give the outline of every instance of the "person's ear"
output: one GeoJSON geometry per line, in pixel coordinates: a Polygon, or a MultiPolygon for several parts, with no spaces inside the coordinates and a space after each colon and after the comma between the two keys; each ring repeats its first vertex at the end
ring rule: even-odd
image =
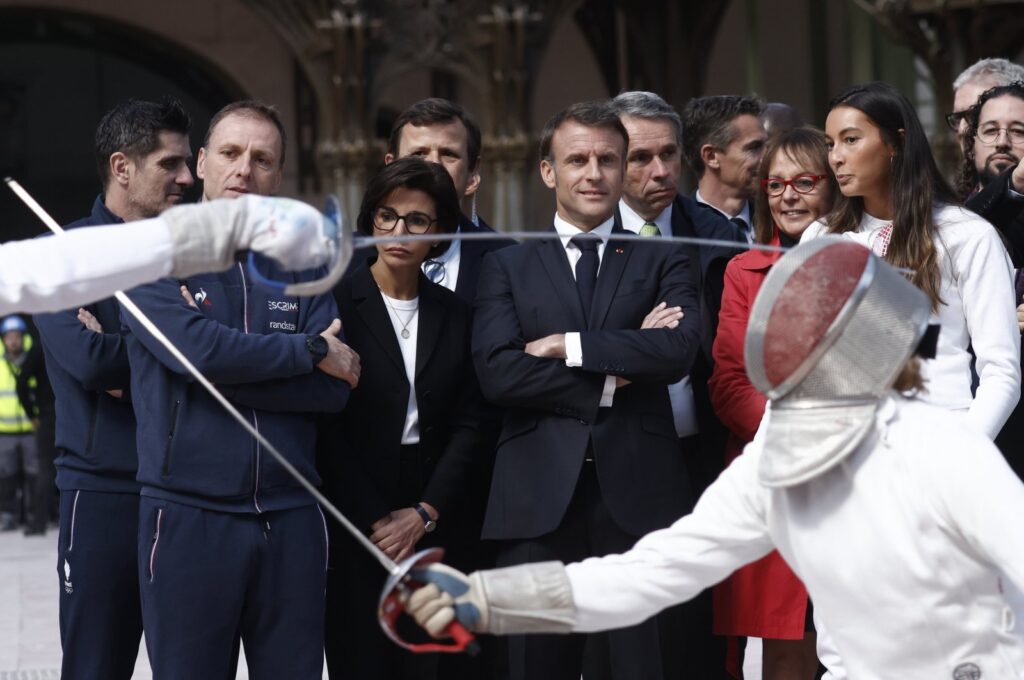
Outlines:
{"type": "Polygon", "coordinates": [[[464,193],[464,197],[469,197],[475,194],[479,188],[482,180],[479,170],[479,158],[478,160],[475,169],[470,172],[466,188],[464,193]]]}
{"type": "Polygon", "coordinates": [[[709,144],[706,144],[700,147],[700,157],[705,167],[715,169],[720,169],[721,165],[716,148],[709,144]]]}
{"type": "Polygon", "coordinates": [[[554,166],[552,164],[548,159],[542,159],[540,162],[540,173],[543,181],[548,188],[553,189],[557,186],[557,179],[554,166]]]}
{"type": "Polygon", "coordinates": [[[118,151],[111,154],[108,161],[111,179],[123,186],[127,185],[130,178],[130,166],[133,162],[122,152],[118,151]]]}
{"type": "Polygon", "coordinates": [[[205,147],[200,147],[198,151],[196,165],[196,177],[199,179],[205,179],[205,168],[206,154],[205,147]]]}
{"type": "Polygon", "coordinates": [[[384,157],[384,164],[387,165],[392,163],[396,158],[395,154],[390,153],[392,152],[387,152],[384,157]]]}

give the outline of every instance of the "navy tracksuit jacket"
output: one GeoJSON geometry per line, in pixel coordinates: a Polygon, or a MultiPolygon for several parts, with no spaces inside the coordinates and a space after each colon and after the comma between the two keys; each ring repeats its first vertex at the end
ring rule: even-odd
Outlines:
{"type": "MultiPolygon", "coordinates": [[[[331,295],[302,298],[279,295],[253,285],[240,264],[224,273],[196,276],[185,281],[199,309],[191,308],[180,295],[180,281],[166,279],[131,290],[128,294],[184,354],[307,479],[318,485],[314,458],[317,412],[338,412],[346,405],[349,385],[315,368],[306,344],[307,336],[324,332],[338,313],[331,295]]],[[[121,316],[130,330],[129,351],[133,402],[138,422],[139,479],[144,497],[160,498],[221,512],[259,513],[311,505],[314,501],[183,368],[163,347],[128,314],[121,316]]],[[[314,279],[317,273],[289,274],[279,271],[269,260],[260,258],[261,273],[272,278],[297,281],[314,279]]]]}
{"type": "MultiPolygon", "coordinates": [[[[139,484],[136,480],[137,463],[135,419],[130,400],[128,347],[121,331],[119,304],[111,297],[86,306],[102,326],[102,334],[88,329],[77,319],[77,309],[34,316],[45,354],[46,368],[55,397],[56,419],[56,483],[61,492],[60,533],[57,556],[62,664],[62,676],[86,680],[129,680],[135,666],[142,629],[137,570],[139,484]],[[106,390],[122,390],[122,397],[111,396],[106,390]]],[[[106,209],[101,195],[95,200],[90,216],[70,224],[67,228],[118,223],[122,220],[106,209]]]]}

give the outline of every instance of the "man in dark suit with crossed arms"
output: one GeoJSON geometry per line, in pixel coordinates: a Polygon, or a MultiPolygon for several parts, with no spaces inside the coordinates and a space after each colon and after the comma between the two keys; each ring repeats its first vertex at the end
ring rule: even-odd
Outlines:
{"type": "MultiPolygon", "coordinates": [[[[505,408],[483,538],[502,539],[498,566],[537,561],[575,559],[625,550],[647,531],[666,526],[690,510],[692,503],[685,465],[679,449],[666,387],[688,372],[699,346],[699,315],[695,276],[685,250],[660,244],[616,241],[615,235],[624,233],[612,219],[622,186],[627,135],[617,115],[604,103],[575,104],[550,119],[541,137],[542,179],[555,191],[557,240],[527,243],[490,254],[483,263],[474,315],[473,353],[482,388],[489,400],[505,408]]],[[[663,678],[674,670],[663,666],[657,618],[636,626],[591,638],[584,656],[585,636],[535,636],[509,638],[507,676],[518,679],[601,677],[663,678]]]]}

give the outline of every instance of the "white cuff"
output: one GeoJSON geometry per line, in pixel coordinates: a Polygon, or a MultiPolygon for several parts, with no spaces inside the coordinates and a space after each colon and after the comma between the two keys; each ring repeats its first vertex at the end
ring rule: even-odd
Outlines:
{"type": "Polygon", "coordinates": [[[565,347],[566,357],[565,362],[568,367],[581,367],[583,363],[581,341],[579,332],[569,332],[565,334],[565,347]]]}
{"type": "Polygon", "coordinates": [[[611,375],[607,375],[605,381],[604,387],[599,405],[599,407],[609,407],[613,406],[614,395],[616,390],[616,377],[611,375]]]}

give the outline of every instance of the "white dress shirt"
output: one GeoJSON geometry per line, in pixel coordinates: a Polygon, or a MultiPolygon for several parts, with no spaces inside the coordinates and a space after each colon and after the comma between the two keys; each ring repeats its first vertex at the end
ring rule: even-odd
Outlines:
{"type": "Polygon", "coordinates": [[[425,273],[427,269],[427,263],[432,261],[441,263],[444,273],[444,277],[437,283],[454,292],[457,284],[460,266],[461,256],[461,240],[455,240],[450,243],[449,247],[440,257],[430,258],[425,260],[422,266],[425,273]]]}
{"type": "MultiPolygon", "coordinates": [[[[566,254],[570,268],[575,279],[575,267],[583,252],[570,242],[572,237],[586,233],[600,236],[601,240],[598,246],[598,254],[599,262],[603,260],[604,250],[613,228],[614,218],[609,219],[589,232],[585,232],[564,220],[556,213],[554,220],[554,225],[566,254]]],[[[582,347],[579,332],[567,332],[565,335],[566,365],[570,367],[581,367],[583,363],[582,347]]],[[[599,407],[612,407],[616,383],[615,376],[607,375],[599,407]]]]}
{"type": "MultiPolygon", "coordinates": [[[[676,432],[680,438],[697,434],[699,430],[696,414],[695,400],[690,376],[688,375],[678,382],[670,385],[668,389],[676,432]]],[[[639,233],[641,227],[648,222],[634,211],[624,200],[620,199],[619,205],[623,228],[634,233],[639,233]]],[[[652,222],[657,225],[663,236],[672,235],[672,211],[674,203],[670,203],[652,222]]]]}

